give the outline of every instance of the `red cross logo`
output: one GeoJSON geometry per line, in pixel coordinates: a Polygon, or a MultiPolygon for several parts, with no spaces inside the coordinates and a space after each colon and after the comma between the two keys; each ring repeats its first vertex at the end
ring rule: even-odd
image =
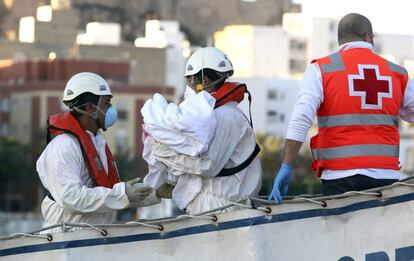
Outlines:
{"type": "Polygon", "coordinates": [[[349,89],[350,96],[361,96],[361,109],[382,109],[382,98],[392,98],[392,80],[390,76],[380,76],[379,71],[378,65],[364,65],[358,64],[359,74],[355,75],[348,75],[349,89]]]}

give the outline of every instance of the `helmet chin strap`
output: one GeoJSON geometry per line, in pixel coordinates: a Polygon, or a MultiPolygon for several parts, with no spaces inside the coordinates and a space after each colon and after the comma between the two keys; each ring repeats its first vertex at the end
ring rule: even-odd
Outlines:
{"type": "Polygon", "coordinates": [[[203,90],[207,90],[211,88],[212,87],[213,87],[218,83],[224,79],[226,78],[224,77],[222,77],[205,85],[199,84],[196,86],[196,88],[198,92],[202,91],[203,90]],[[199,91],[198,88],[199,90],[199,85],[201,85],[201,90],[199,91]]]}
{"type": "Polygon", "coordinates": [[[92,111],[91,117],[96,120],[98,124],[99,115],[99,111],[101,111],[104,115],[105,113],[98,107],[100,107],[102,100],[102,96],[100,96],[98,101],[97,105],[94,105],[96,109],[93,113],[92,111]]]}
{"type": "MultiPolygon", "coordinates": [[[[202,90],[207,90],[212,87],[216,85],[218,83],[224,79],[226,79],[229,77],[225,74],[223,74],[222,77],[219,78],[205,85],[203,83],[200,83],[196,85],[196,91],[199,92],[204,91],[202,90]]],[[[203,70],[202,71],[202,82],[203,82],[204,77],[203,70]]],[[[220,73],[219,75],[221,75],[220,73]]]]}
{"type": "Polygon", "coordinates": [[[98,101],[98,105],[92,104],[94,105],[96,109],[94,112],[90,113],[89,113],[86,111],[79,108],[80,107],[84,105],[86,104],[84,104],[71,108],[74,110],[84,115],[90,116],[93,120],[94,119],[98,127],[99,127],[99,111],[105,114],[99,107],[101,103],[102,99],[101,100],[102,96],[101,95],[98,101]]]}

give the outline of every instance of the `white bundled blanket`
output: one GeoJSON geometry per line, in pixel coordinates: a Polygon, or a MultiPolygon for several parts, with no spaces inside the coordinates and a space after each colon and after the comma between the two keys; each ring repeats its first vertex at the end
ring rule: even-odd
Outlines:
{"type": "Polygon", "coordinates": [[[193,156],[199,155],[207,150],[216,128],[216,118],[214,113],[215,99],[208,93],[203,91],[188,98],[178,105],[171,103],[168,104],[165,98],[158,93],[154,94],[153,98],[146,101],[141,110],[144,122],[144,130],[157,141],[162,143],[178,153],[193,156]]]}
{"type": "Polygon", "coordinates": [[[181,112],[176,114],[176,122],[171,122],[172,117],[167,117],[168,104],[156,97],[142,108],[143,115],[152,115],[143,121],[149,125],[144,128],[150,135],[143,138],[144,144],[143,158],[148,162],[149,171],[144,180],[144,184],[156,189],[165,182],[175,186],[172,197],[179,208],[184,210],[188,213],[193,214],[216,208],[227,204],[231,201],[237,202],[257,193],[261,185],[261,170],[260,161],[257,157],[249,166],[236,174],[226,177],[214,177],[224,168],[231,168],[239,165],[249,157],[255,148],[255,136],[250,124],[235,102],[230,102],[214,110],[214,104],[205,97],[212,97],[202,93],[187,98],[178,108],[181,112]],[[202,110],[210,103],[212,122],[206,120],[206,110],[202,110]],[[193,110],[199,110],[198,114],[192,114],[193,110]],[[182,104],[191,105],[195,107],[187,107],[182,104]],[[195,143],[203,145],[190,146],[195,143]],[[210,141],[205,143],[201,140],[210,141]]]}
{"type": "MultiPolygon", "coordinates": [[[[187,89],[186,94],[186,99],[178,106],[172,103],[168,104],[165,98],[158,93],[154,94],[153,98],[146,101],[141,110],[144,123],[144,135],[143,140],[144,146],[143,157],[148,164],[149,171],[144,180],[145,184],[155,189],[165,183],[177,185],[183,183],[194,184],[193,188],[188,191],[191,195],[189,198],[195,197],[201,188],[201,181],[200,177],[193,177],[192,174],[201,174],[199,169],[200,155],[208,150],[210,141],[214,135],[217,123],[214,111],[215,99],[208,93],[203,91],[197,94],[191,93],[187,89]],[[176,168],[170,164],[165,165],[163,158],[169,158],[169,156],[173,157],[175,161],[169,161],[181,166],[176,168]],[[189,179],[194,181],[188,183],[189,179]]],[[[177,202],[183,208],[186,206],[177,202]]]]}

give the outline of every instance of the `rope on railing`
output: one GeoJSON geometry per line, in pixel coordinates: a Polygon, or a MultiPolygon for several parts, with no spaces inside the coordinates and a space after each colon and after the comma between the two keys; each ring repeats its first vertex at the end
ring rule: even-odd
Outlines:
{"type": "MultiPolygon", "coordinates": [[[[214,222],[218,222],[218,217],[214,214],[224,210],[236,206],[248,209],[263,211],[269,214],[273,211],[269,206],[254,206],[258,203],[265,205],[275,205],[274,200],[267,200],[267,196],[249,197],[252,205],[241,203],[247,200],[243,200],[240,202],[231,202],[227,205],[193,215],[189,215],[187,214],[174,217],[154,220],[149,220],[145,222],[139,221],[132,221],[120,224],[93,224],[83,223],[77,224],[64,222],[46,227],[27,233],[15,233],[5,237],[0,237],[0,240],[6,240],[21,237],[27,237],[45,239],[52,241],[54,237],[50,234],[40,234],[38,233],[59,227],[65,232],[76,227],[88,227],[97,231],[103,236],[108,236],[108,231],[102,228],[141,226],[158,229],[160,231],[164,231],[164,225],[168,223],[189,218],[192,219],[201,219],[210,220],[214,222]]],[[[387,186],[361,191],[350,191],[342,194],[330,196],[311,195],[305,194],[293,197],[291,196],[282,198],[282,204],[300,203],[307,202],[319,205],[323,207],[327,207],[327,200],[345,198],[360,195],[382,197],[382,190],[402,186],[414,187],[414,178],[410,178],[396,182],[387,186]]]]}

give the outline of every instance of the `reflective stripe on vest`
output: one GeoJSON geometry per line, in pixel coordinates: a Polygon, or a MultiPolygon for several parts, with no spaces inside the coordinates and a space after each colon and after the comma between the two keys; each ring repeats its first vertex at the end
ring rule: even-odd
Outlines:
{"type": "Polygon", "coordinates": [[[390,70],[404,75],[408,75],[408,74],[405,68],[404,68],[389,61],[388,60],[388,65],[390,70]]]}
{"type": "Polygon", "coordinates": [[[350,157],[367,156],[388,156],[399,157],[399,146],[393,145],[371,144],[363,144],[361,145],[354,145],[337,147],[333,148],[315,149],[312,150],[312,154],[315,160],[326,160],[344,158],[350,157]]]}
{"type": "Polygon", "coordinates": [[[328,72],[332,72],[341,71],[345,69],[345,65],[339,53],[335,53],[330,55],[329,54],[329,58],[331,63],[329,64],[323,64],[321,67],[323,72],[327,73],[328,72]]]}
{"type": "Polygon", "coordinates": [[[398,118],[397,116],[381,114],[346,114],[342,115],[337,115],[318,117],[318,128],[325,128],[341,126],[370,126],[374,125],[385,126],[398,126],[398,118]]]}

